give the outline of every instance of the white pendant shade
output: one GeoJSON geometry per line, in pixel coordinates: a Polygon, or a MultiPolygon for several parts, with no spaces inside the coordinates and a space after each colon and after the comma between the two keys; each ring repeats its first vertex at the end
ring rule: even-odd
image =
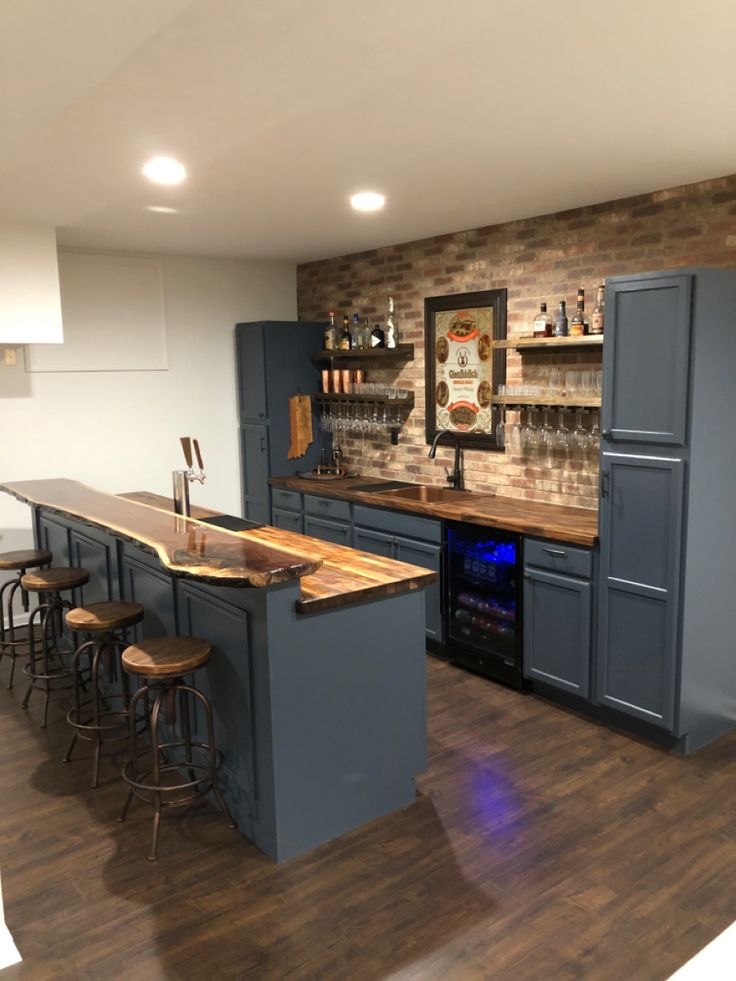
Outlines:
{"type": "Polygon", "coordinates": [[[58,344],[63,342],[63,336],[57,251],[55,230],[53,226],[7,223],[0,222],[0,346],[17,346],[29,344],[58,344]]]}

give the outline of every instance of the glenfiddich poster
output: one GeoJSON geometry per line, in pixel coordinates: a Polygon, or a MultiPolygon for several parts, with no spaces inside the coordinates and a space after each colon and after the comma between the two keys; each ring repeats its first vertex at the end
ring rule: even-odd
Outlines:
{"type": "Polygon", "coordinates": [[[505,359],[500,359],[491,342],[506,336],[506,290],[496,290],[429,298],[425,301],[425,336],[427,352],[427,438],[429,442],[439,430],[448,430],[461,436],[466,445],[494,445],[494,426],[493,391],[503,380],[505,359]]]}

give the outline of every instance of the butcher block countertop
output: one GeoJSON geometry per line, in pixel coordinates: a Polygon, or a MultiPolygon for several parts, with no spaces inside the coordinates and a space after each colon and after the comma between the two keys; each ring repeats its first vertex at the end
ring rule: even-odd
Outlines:
{"type": "Polygon", "coordinates": [[[99,491],[71,479],[48,479],[0,484],[0,489],[25,502],[111,532],[124,539],[138,543],[156,554],[163,565],[175,575],[222,586],[250,586],[261,587],[297,578],[315,571],[321,563],[319,558],[290,547],[280,547],[277,541],[243,538],[210,526],[175,515],[172,511],[125,499],[99,491]]]}
{"type": "MultiPolygon", "coordinates": [[[[258,545],[275,547],[286,552],[308,554],[318,568],[300,578],[301,597],[296,604],[296,611],[301,614],[313,613],[348,605],[368,599],[408,592],[428,585],[437,579],[436,573],[416,566],[374,555],[270,526],[266,525],[258,528],[228,534],[258,545]]],[[[140,491],[120,495],[123,499],[170,511],[173,503],[167,497],[140,491]]],[[[218,516],[223,513],[191,504],[192,519],[204,519],[218,516]]]]}
{"type": "Polygon", "coordinates": [[[529,501],[474,492],[459,493],[456,501],[437,503],[425,503],[401,498],[381,490],[362,491],[354,488],[367,483],[390,486],[392,482],[365,476],[323,481],[295,476],[270,478],[271,486],[324,497],[328,497],[397,510],[430,517],[496,528],[593,548],[598,542],[598,511],[529,501]]]}

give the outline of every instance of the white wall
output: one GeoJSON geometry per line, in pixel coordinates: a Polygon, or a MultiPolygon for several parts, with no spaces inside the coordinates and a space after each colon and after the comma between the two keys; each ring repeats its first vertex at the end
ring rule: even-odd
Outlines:
{"type": "MultiPolygon", "coordinates": [[[[198,436],[208,476],[206,485],[192,484],[191,501],[233,514],[241,514],[239,450],[233,327],[236,322],[263,319],[296,319],[296,270],[293,264],[163,256],[169,367],[167,371],[59,372],[26,374],[20,357],[15,368],[0,363],[0,482],[66,476],[111,493],[143,489],[171,495],[171,470],[184,466],[178,436],[198,436]]],[[[0,492],[0,552],[31,544],[30,508],[0,492]]]]}

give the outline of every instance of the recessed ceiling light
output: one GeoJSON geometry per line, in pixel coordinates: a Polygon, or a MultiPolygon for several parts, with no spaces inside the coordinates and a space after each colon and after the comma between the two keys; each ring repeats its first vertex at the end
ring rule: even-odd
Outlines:
{"type": "Polygon", "coordinates": [[[380,210],[385,205],[385,196],[379,193],[370,191],[365,191],[351,195],[350,202],[352,207],[356,210],[367,212],[380,210]]]}
{"type": "Polygon", "coordinates": [[[142,169],[143,174],[151,181],[162,184],[178,184],[186,178],[186,169],[181,163],[174,159],[169,157],[159,156],[152,159],[145,164],[142,169]]]}
{"type": "Polygon", "coordinates": [[[174,214],[179,213],[179,209],[174,208],[165,206],[147,206],[146,210],[157,213],[168,214],[174,214]]]}

